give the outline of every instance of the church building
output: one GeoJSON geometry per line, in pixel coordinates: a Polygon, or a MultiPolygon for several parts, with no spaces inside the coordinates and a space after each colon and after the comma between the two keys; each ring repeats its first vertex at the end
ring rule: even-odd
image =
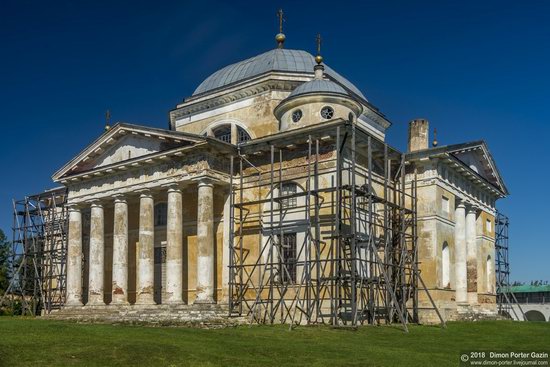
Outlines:
{"type": "Polygon", "coordinates": [[[68,188],[68,223],[65,306],[51,316],[129,321],[203,321],[211,318],[266,323],[353,325],[382,323],[439,322],[473,316],[496,316],[495,241],[496,201],[509,194],[484,141],[430,147],[428,120],[417,119],[410,121],[408,151],[401,152],[386,143],[385,134],[392,124],[358,87],[323,62],[318,41],[317,55],[284,47],[285,34],[276,35],[276,48],[215,71],[169,113],[169,128],[162,129],[123,123],[114,124],[54,174],[52,180],[68,188]]]}

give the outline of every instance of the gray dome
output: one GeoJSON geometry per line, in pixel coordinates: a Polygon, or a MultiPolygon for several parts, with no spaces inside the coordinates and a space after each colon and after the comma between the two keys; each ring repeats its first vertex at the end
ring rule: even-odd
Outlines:
{"type": "Polygon", "coordinates": [[[302,84],[292,91],[288,98],[296,97],[297,96],[312,93],[323,93],[340,94],[344,95],[349,96],[345,89],[339,85],[331,81],[327,80],[321,80],[315,79],[310,81],[309,81],[302,84]]]}
{"type": "MultiPolygon", "coordinates": [[[[204,80],[197,88],[194,92],[193,96],[219,88],[263,74],[272,71],[277,71],[303,73],[313,74],[313,69],[316,64],[313,56],[307,52],[302,50],[278,49],[274,49],[253,57],[225,67],[217,71],[204,80]]],[[[360,97],[366,99],[362,93],[349,81],[329,67],[325,65],[325,74],[339,83],[360,97]]]]}

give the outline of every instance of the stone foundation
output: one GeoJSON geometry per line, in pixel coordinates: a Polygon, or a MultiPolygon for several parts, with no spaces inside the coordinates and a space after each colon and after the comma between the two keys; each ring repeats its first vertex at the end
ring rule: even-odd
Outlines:
{"type": "Polygon", "coordinates": [[[495,307],[490,308],[477,306],[463,305],[457,305],[457,309],[456,318],[453,319],[453,321],[470,321],[493,320],[500,320],[505,319],[498,314],[495,307]]]}
{"type": "Polygon", "coordinates": [[[246,319],[242,317],[230,317],[227,306],[211,304],[177,305],[164,304],[162,305],[104,305],[82,306],[66,306],[62,309],[53,311],[48,315],[43,318],[59,320],[68,320],[82,322],[113,323],[144,324],[152,325],[202,327],[209,328],[234,326],[247,323],[246,319]]]}
{"type": "MultiPolygon", "coordinates": [[[[440,307],[438,310],[445,321],[470,321],[493,320],[505,319],[498,314],[495,307],[489,307],[484,307],[480,305],[472,306],[467,304],[461,305],[460,304],[456,306],[440,307]]],[[[435,310],[427,308],[419,311],[419,323],[428,325],[435,324],[439,324],[440,320],[435,310]]]]}

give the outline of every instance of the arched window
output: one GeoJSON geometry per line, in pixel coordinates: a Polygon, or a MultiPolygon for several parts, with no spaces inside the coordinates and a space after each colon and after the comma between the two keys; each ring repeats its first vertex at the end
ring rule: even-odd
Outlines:
{"type": "Polygon", "coordinates": [[[252,139],[246,130],[240,126],[237,125],[236,128],[237,136],[235,140],[232,136],[233,130],[234,123],[229,123],[225,124],[219,125],[212,129],[212,133],[215,138],[228,143],[241,143],[252,139]]]}
{"type": "Polygon", "coordinates": [[[159,203],[155,205],[154,212],[154,225],[157,226],[165,226],[167,222],[167,203],[162,202],[164,203],[159,203]]]}
{"type": "Polygon", "coordinates": [[[489,293],[493,293],[493,282],[492,267],[493,269],[492,259],[490,255],[487,256],[486,265],[486,282],[487,292],[489,293]]]}
{"type": "Polygon", "coordinates": [[[229,143],[231,143],[231,127],[230,123],[225,125],[221,125],[214,129],[213,130],[214,137],[219,140],[229,143]]]}
{"type": "Polygon", "coordinates": [[[442,287],[446,288],[450,287],[450,251],[447,242],[443,242],[442,253],[442,287]]]}
{"type": "Polygon", "coordinates": [[[237,142],[239,143],[251,140],[251,138],[247,131],[239,126],[237,126],[238,135],[238,139],[237,142]]]}

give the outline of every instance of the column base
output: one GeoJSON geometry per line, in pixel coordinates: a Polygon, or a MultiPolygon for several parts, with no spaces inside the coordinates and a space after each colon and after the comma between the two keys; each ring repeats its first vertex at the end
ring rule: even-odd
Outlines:
{"type": "Polygon", "coordinates": [[[148,295],[138,295],[137,299],[136,300],[135,305],[156,305],[153,295],[152,295],[146,294],[148,295]]]}
{"type": "Polygon", "coordinates": [[[112,303],[111,301],[110,305],[115,305],[126,306],[131,304],[126,300],[115,300],[113,297],[112,303]]]}
{"type": "Polygon", "coordinates": [[[84,303],[79,299],[68,299],[64,306],[67,307],[80,307],[84,306],[84,303]]]}
{"type": "Polygon", "coordinates": [[[472,306],[474,306],[478,304],[478,296],[477,292],[469,292],[468,295],[468,303],[472,306]]]}
{"type": "Polygon", "coordinates": [[[79,300],[70,300],[64,304],[64,307],[82,307],[85,305],[79,300]]]}
{"type": "Polygon", "coordinates": [[[107,305],[108,304],[101,302],[102,303],[93,302],[95,303],[88,302],[90,303],[86,303],[83,307],[96,307],[100,306],[102,307],[107,305]]]}
{"type": "Polygon", "coordinates": [[[94,295],[90,296],[89,295],[88,302],[86,305],[87,306],[105,306],[106,304],[103,297],[101,296],[92,296],[94,295]]]}
{"type": "Polygon", "coordinates": [[[212,298],[198,298],[192,303],[195,304],[216,304],[215,300],[212,298]]]}

